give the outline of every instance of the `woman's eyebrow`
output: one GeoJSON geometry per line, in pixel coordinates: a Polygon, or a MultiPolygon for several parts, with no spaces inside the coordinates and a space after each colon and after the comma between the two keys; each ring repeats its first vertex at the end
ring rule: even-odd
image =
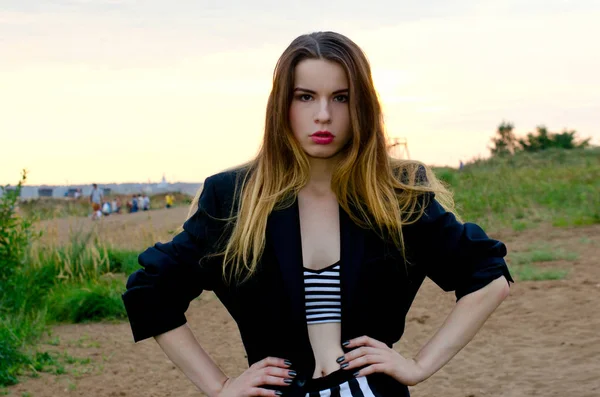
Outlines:
{"type": "MultiPolygon", "coordinates": [[[[299,87],[294,88],[294,92],[300,91],[312,94],[317,94],[315,91],[299,87]]],[[[339,89],[333,92],[334,95],[348,92],[350,90],[347,88],[343,88],[345,89],[339,89]]]]}

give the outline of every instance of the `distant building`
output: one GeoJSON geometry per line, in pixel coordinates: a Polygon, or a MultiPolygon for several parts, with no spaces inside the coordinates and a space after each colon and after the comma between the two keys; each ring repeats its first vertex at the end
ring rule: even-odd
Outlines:
{"type": "Polygon", "coordinates": [[[53,188],[38,188],[38,196],[41,197],[52,197],[53,195],[53,188]]]}
{"type": "Polygon", "coordinates": [[[102,187],[102,191],[104,196],[107,196],[111,195],[112,191],[112,190],[113,189],[109,188],[104,187],[103,189],[102,187]]]}
{"type": "Polygon", "coordinates": [[[165,189],[168,188],[169,185],[167,181],[166,180],[164,173],[161,181],[158,185],[157,183],[157,188],[161,189],[165,189]]]}

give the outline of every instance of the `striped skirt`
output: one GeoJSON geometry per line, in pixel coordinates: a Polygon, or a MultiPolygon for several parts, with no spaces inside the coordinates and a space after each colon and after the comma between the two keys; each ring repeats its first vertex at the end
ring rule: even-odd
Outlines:
{"type": "Polygon", "coordinates": [[[366,377],[353,378],[351,371],[339,370],[329,375],[321,378],[308,380],[302,389],[305,393],[305,397],[387,397],[374,390],[369,383],[366,377]]]}

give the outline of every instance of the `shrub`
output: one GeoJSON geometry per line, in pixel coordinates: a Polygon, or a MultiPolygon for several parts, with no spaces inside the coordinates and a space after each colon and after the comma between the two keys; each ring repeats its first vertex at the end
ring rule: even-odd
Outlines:
{"type": "Polygon", "coordinates": [[[112,281],[92,282],[88,282],[84,284],[66,284],[55,290],[50,298],[48,309],[48,318],[52,321],[77,323],[86,322],[97,321],[105,319],[122,319],[126,318],[126,312],[121,297],[124,282],[121,280],[110,280],[112,281]]]}

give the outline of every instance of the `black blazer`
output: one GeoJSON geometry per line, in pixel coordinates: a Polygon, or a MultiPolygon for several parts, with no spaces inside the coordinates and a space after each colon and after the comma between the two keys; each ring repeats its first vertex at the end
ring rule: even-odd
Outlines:
{"type": "MultiPolygon", "coordinates": [[[[158,243],[141,254],[138,259],[142,268],[130,276],[123,296],[135,342],[163,333],[186,323],[185,313],[190,302],[204,290],[213,290],[238,325],[250,365],[270,355],[290,360],[298,374],[294,384],[300,385],[313,374],[315,364],[308,336],[304,305],[303,272],[299,217],[297,200],[288,208],[274,211],[268,218],[265,249],[256,274],[247,283],[237,286],[223,282],[220,257],[207,257],[220,244],[227,239],[230,228],[225,221],[214,219],[228,217],[233,203],[237,170],[214,175],[206,179],[197,211],[183,226],[183,231],[166,244],[158,243]]],[[[406,315],[420,286],[427,275],[445,291],[455,291],[457,299],[483,287],[502,275],[513,282],[503,259],[507,250],[503,243],[490,239],[480,227],[471,223],[461,224],[435,200],[433,194],[429,194],[425,215],[417,222],[403,228],[407,265],[393,244],[356,225],[340,206],[341,254],[341,287],[342,303],[341,342],[366,334],[391,346],[403,335],[406,315]]],[[[375,380],[399,395],[407,395],[406,388],[386,376],[375,380]]]]}

